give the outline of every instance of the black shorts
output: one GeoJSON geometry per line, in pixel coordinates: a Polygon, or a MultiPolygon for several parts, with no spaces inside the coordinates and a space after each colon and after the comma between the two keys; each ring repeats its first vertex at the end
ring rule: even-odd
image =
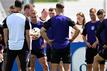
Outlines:
{"type": "Polygon", "coordinates": [[[86,58],[85,62],[88,64],[92,64],[94,60],[94,56],[97,55],[97,49],[95,48],[91,48],[87,47],[86,49],[86,53],[85,58],[86,58]]]}
{"type": "Polygon", "coordinates": [[[38,58],[44,57],[45,56],[44,51],[44,49],[40,48],[33,49],[32,47],[31,54],[32,54],[36,56],[38,58]]]}
{"type": "Polygon", "coordinates": [[[51,63],[55,63],[59,64],[61,60],[62,61],[64,62],[62,63],[69,63],[70,65],[71,61],[70,48],[70,43],[68,46],[62,49],[52,49],[52,54],[51,52],[52,56],[51,59],[51,63]]]}
{"type": "Polygon", "coordinates": [[[51,61],[51,52],[52,48],[51,47],[47,47],[49,48],[46,48],[46,54],[48,63],[49,62],[51,61]]]}

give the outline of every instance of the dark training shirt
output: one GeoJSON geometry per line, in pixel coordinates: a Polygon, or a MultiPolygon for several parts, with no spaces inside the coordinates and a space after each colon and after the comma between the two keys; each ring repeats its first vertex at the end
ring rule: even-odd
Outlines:
{"type": "Polygon", "coordinates": [[[54,40],[53,43],[53,48],[59,49],[64,48],[68,45],[69,41],[68,38],[69,40],[69,26],[73,27],[75,25],[74,22],[75,21],[73,21],[69,18],[65,16],[61,15],[57,15],[53,17],[46,22],[44,24],[44,28],[48,30],[50,27],[52,31],[52,39],[54,40]]]}

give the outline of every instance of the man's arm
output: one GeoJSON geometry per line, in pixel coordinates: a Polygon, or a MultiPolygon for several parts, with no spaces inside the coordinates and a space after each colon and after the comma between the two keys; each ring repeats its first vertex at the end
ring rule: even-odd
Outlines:
{"type": "Polygon", "coordinates": [[[46,21],[40,31],[41,35],[50,46],[51,46],[51,44],[52,40],[49,39],[46,32],[51,26],[51,20],[50,18],[47,22],[46,21]]]}
{"type": "Polygon", "coordinates": [[[70,40],[72,42],[78,35],[80,31],[76,26],[73,26],[74,31],[75,30],[74,34],[70,40]]]}
{"type": "Polygon", "coordinates": [[[74,21],[72,21],[69,17],[68,20],[69,26],[70,26],[75,30],[74,34],[70,40],[72,42],[78,35],[80,31],[76,26],[74,21]]]}
{"type": "Polygon", "coordinates": [[[25,35],[28,46],[29,50],[30,50],[30,37],[29,33],[30,27],[29,21],[30,20],[26,19],[25,26],[25,35]]]}
{"type": "Polygon", "coordinates": [[[49,39],[46,33],[46,29],[43,27],[42,27],[40,32],[42,37],[44,38],[47,43],[51,46],[51,44],[52,40],[49,39]]]}
{"type": "Polygon", "coordinates": [[[8,28],[6,23],[6,19],[4,20],[3,21],[3,29],[4,41],[5,45],[4,49],[6,49],[8,45],[9,33],[8,28]]]}
{"type": "Polygon", "coordinates": [[[6,49],[8,45],[8,28],[4,28],[3,31],[4,39],[5,47],[4,48],[6,49]]]}
{"type": "Polygon", "coordinates": [[[87,22],[84,28],[82,33],[82,37],[85,43],[88,47],[91,47],[91,45],[87,40],[87,30],[86,32],[87,28],[87,24],[88,24],[87,22]]]}

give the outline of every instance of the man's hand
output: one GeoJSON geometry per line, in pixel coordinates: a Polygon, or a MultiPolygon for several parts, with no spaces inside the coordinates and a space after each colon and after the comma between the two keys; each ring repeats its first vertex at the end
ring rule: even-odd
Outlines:
{"type": "Polygon", "coordinates": [[[103,45],[103,48],[107,48],[107,45],[103,45]]]}
{"type": "Polygon", "coordinates": [[[88,47],[91,48],[92,47],[90,43],[89,42],[85,42],[88,47]]]}
{"type": "Polygon", "coordinates": [[[51,46],[52,46],[52,44],[53,40],[47,40],[46,42],[51,46]]]}
{"type": "Polygon", "coordinates": [[[95,41],[92,45],[92,48],[96,48],[96,47],[98,43],[96,42],[95,41]]]}

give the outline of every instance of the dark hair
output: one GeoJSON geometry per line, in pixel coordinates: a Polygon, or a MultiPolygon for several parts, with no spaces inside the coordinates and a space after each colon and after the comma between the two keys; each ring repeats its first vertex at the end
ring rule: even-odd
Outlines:
{"type": "Polygon", "coordinates": [[[12,9],[16,8],[12,5],[8,8],[12,9]]]}
{"type": "Polygon", "coordinates": [[[22,8],[22,2],[18,0],[16,0],[15,3],[15,5],[13,6],[20,8],[22,8]]]}
{"type": "Polygon", "coordinates": [[[55,8],[49,8],[49,11],[51,11],[55,10],[55,8]]]}
{"type": "MultiPolygon", "coordinates": [[[[83,21],[82,25],[84,26],[86,22],[86,20],[84,14],[81,12],[79,12],[75,15],[77,16],[78,15],[84,18],[83,21]]],[[[76,24],[79,24],[78,20],[76,24]]]]}
{"type": "Polygon", "coordinates": [[[46,8],[42,8],[44,9],[40,12],[43,13],[44,11],[48,11],[47,10],[46,8]]]}
{"type": "Polygon", "coordinates": [[[97,15],[101,15],[106,13],[105,12],[104,9],[100,9],[97,11],[97,15]]]}
{"type": "Polygon", "coordinates": [[[63,9],[64,7],[64,5],[60,3],[57,3],[56,5],[56,9],[57,8],[63,9]]]}
{"type": "Polygon", "coordinates": [[[29,9],[30,9],[30,5],[28,4],[27,3],[24,7],[24,10],[28,8],[29,9]]]}
{"type": "Polygon", "coordinates": [[[96,12],[96,9],[95,8],[91,8],[89,11],[90,13],[95,12],[96,12]]]}

